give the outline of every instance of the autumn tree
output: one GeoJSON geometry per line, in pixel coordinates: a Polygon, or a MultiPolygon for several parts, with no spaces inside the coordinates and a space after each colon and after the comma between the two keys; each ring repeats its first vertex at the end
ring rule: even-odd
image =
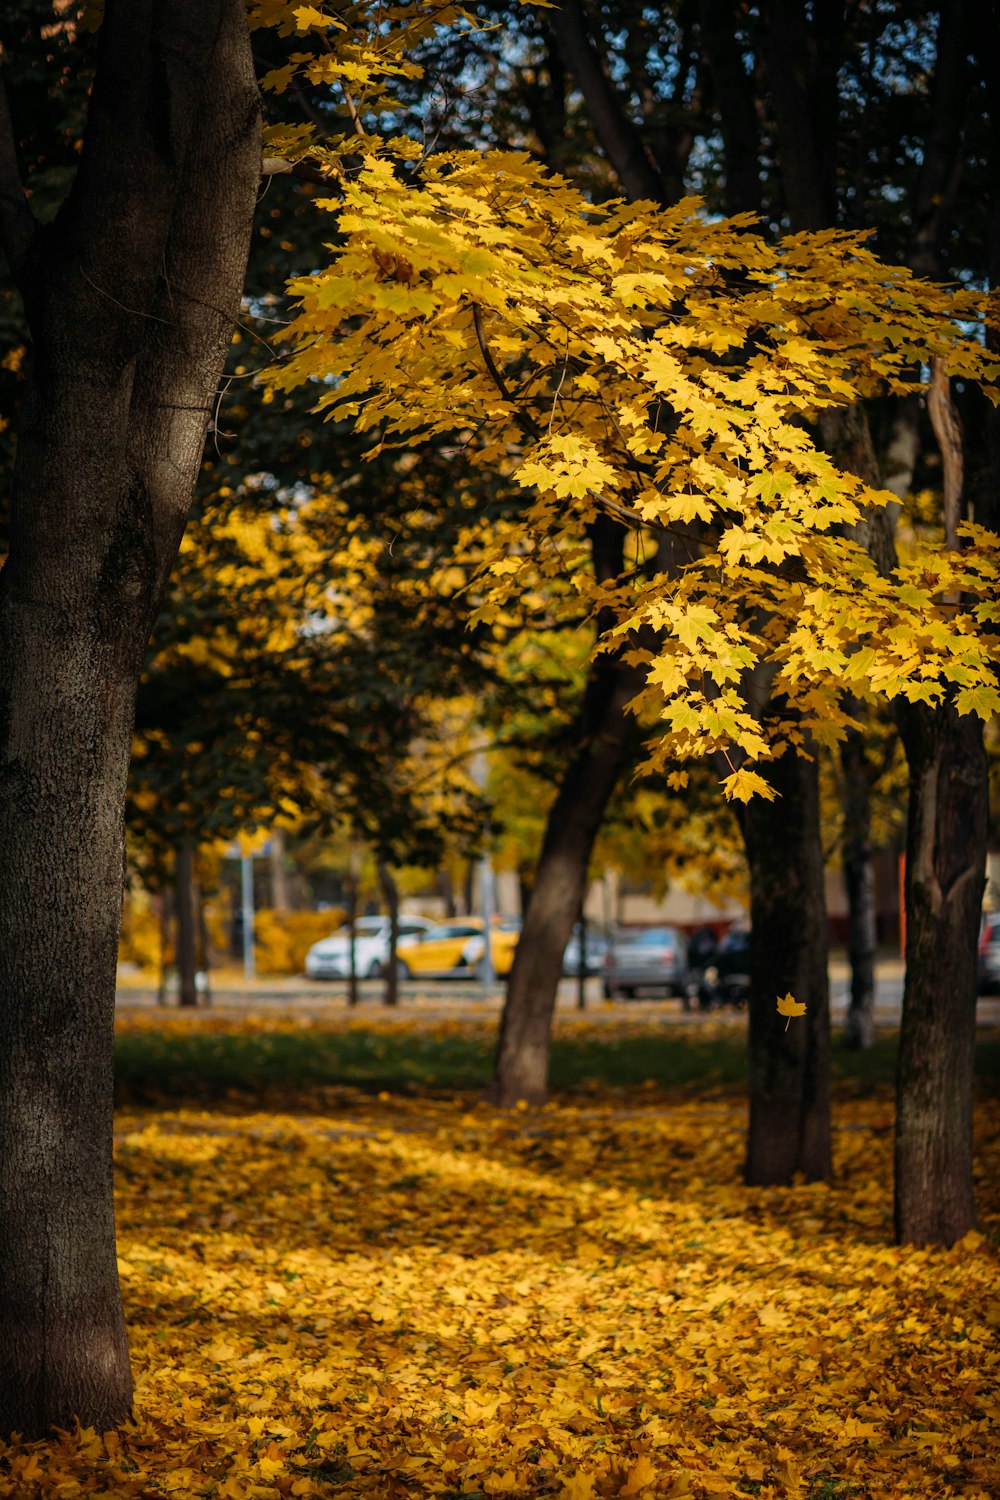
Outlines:
{"type": "MultiPolygon", "coordinates": [[[[518,141],[549,159],[558,135],[579,179],[594,182],[592,148],[597,146],[625,194],[667,202],[679,183],[703,192],[717,210],[763,212],[770,223],[795,229],[874,228],[882,258],[907,264],[919,274],[989,280],[988,217],[995,172],[989,101],[996,27],[975,25],[970,7],[882,9],[833,4],[811,9],[783,0],[752,8],[722,0],[665,7],[655,28],[634,0],[608,0],[600,6],[564,5],[557,12],[498,10],[514,31],[526,82],[480,43],[477,65],[497,101],[478,113],[479,136],[518,141]]],[[[899,1232],[904,1237],[955,1237],[970,1220],[969,1102],[974,985],[972,972],[983,819],[970,802],[958,824],[933,834],[941,858],[958,863],[909,887],[914,916],[900,1092],[900,1181],[915,1172],[912,1189],[900,1191],[899,1232]],[[962,1210],[929,1206],[959,1178],[965,1183],[962,1210]],[[912,1084],[914,1099],[937,1099],[934,1110],[902,1101],[912,1084]],[[946,1099],[965,1101],[946,1123],[946,1099]],[[932,1192],[928,1175],[931,1157],[939,1160],[932,1192]],[[939,909],[934,890],[954,892],[939,909]],[[949,1084],[937,1068],[959,1068],[949,1084]]],[[[968,384],[940,382],[927,421],[912,394],[888,391],[819,417],[822,440],[841,466],[904,499],[916,473],[940,487],[942,447],[957,512],[974,496],[976,518],[995,528],[995,472],[988,454],[996,419],[982,410],[968,384]],[[955,465],[964,458],[966,496],[956,498],[955,465]],[[960,444],[953,413],[960,406],[966,435],[960,444]]],[[[786,931],[822,930],[815,816],[786,822],[788,787],[779,810],[751,804],[745,822],[751,861],[776,857],[770,885],[777,906],[776,947],[765,936],[767,901],[755,900],[755,968],[762,993],[772,987],[766,951],[780,957],[786,931]],[[798,825],[804,842],[794,855],[789,830],[798,825]],[[799,903],[806,888],[813,890],[812,913],[799,903]],[[781,909],[799,912],[791,923],[780,920],[781,909]]],[[[864,703],[855,697],[841,752],[845,793],[844,862],[851,902],[852,997],[847,1037],[860,1042],[871,1034],[874,934],[869,825],[869,786],[875,769],[866,748],[864,703]]],[[[967,766],[960,781],[983,800],[984,770],[975,723],[956,721],[950,751],[939,737],[949,711],[944,703],[899,711],[913,765],[911,830],[920,824],[933,836],[919,805],[947,761],[967,766]]],[[[891,509],[862,526],[882,567],[892,569],[891,509]]],[[[761,1066],[773,1067],[784,1046],[762,1013],[761,1066]]],[[[812,768],[790,762],[786,770],[816,802],[812,768]]],[[[818,982],[822,961],[818,950],[810,961],[818,982]]]]}
{"type": "MultiPolygon", "coordinates": [[[[21,296],[30,339],[7,560],[0,575],[3,884],[0,888],[0,1111],[0,1326],[0,1429],[36,1434],[75,1418],[106,1429],[127,1418],[133,1398],[116,1268],[111,1173],[111,1041],[124,853],[123,808],[135,695],[147,637],[179,542],[239,302],[260,168],[259,107],[244,10],[237,0],[138,2],[109,6],[100,35],[78,167],[51,223],[38,222],[20,179],[17,154],[30,162],[32,121],[3,112],[0,128],[1,224],[6,259],[21,296]]],[[[73,37],[50,42],[61,61],[73,37]]]]}

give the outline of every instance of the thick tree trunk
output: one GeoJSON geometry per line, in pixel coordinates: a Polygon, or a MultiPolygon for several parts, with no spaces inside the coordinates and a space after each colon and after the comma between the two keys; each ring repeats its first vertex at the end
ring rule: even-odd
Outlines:
{"type": "Polygon", "coordinates": [[[982,722],[977,717],[917,704],[900,709],[899,721],[910,770],[906,876],[906,973],[898,1065],[895,1164],[895,1226],[899,1243],[951,1245],[973,1226],[972,1117],[976,995],[976,949],[985,879],[987,811],[987,781],[982,722]]]}
{"type": "Polygon", "coordinates": [[[749,1032],[749,1078],[750,1112],[745,1178],[749,1184],[787,1184],[800,1172],[808,1181],[826,1178],[831,1170],[827,950],[817,763],[788,753],[769,766],[769,778],[780,796],[774,803],[755,798],[746,808],[744,832],[751,877],[751,990],[749,1032]],[[807,1005],[806,1016],[786,1021],[778,1014],[776,1000],[788,993],[807,1005]]]}
{"type": "Polygon", "coordinates": [[[242,287],[260,160],[258,106],[243,6],[236,0],[132,0],[107,10],[77,181],[54,224],[38,230],[16,203],[0,113],[0,231],[26,306],[33,345],[18,445],[9,557],[0,576],[0,1121],[0,1431],[36,1436],[74,1420],[105,1431],[129,1417],[132,1389],[117,1273],[112,1188],[112,1056],[116,960],[124,862],[124,798],[137,683],[156,603],[179,542],[242,287]]]}
{"type": "MultiPolygon", "coordinates": [[[[592,665],[581,712],[580,746],[565,775],[549,818],[524,922],[508,984],[493,1080],[487,1097],[501,1107],[514,1107],[521,1099],[534,1106],[546,1102],[551,1025],[564,951],[585,894],[589,858],[608,802],[636,744],[636,722],[626,707],[642,686],[642,671],[602,654],[592,665]]],[[[601,517],[593,529],[595,564],[599,577],[613,577],[621,569],[623,529],[601,517]]]]}
{"type": "Polygon", "coordinates": [[[175,853],[175,877],[177,933],[177,968],[179,988],[179,1003],[181,1007],[196,1007],[198,1002],[197,981],[197,966],[196,893],[193,844],[185,839],[175,853]]]}

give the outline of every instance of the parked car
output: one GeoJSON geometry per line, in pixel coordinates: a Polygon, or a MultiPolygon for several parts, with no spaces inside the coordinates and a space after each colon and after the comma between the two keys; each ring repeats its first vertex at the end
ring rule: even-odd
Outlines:
{"type": "Polygon", "coordinates": [[[606,999],[619,994],[631,1000],[639,989],[658,989],[673,995],[686,995],[686,943],[677,928],[667,926],[618,931],[610,944],[604,960],[602,989],[606,999]]]}
{"type": "Polygon", "coordinates": [[[744,924],[735,922],[725,933],[719,943],[713,961],[705,968],[698,994],[699,1005],[703,1008],[727,1004],[739,1007],[748,1003],[750,992],[750,928],[744,924]]]}
{"type": "MultiPolygon", "coordinates": [[[[362,978],[378,978],[385,972],[389,958],[390,920],[388,916],[359,917],[355,924],[355,973],[362,978]]],[[[347,978],[350,971],[350,931],[346,925],[330,936],[320,940],[308,950],[305,965],[307,977],[315,979],[347,978]]],[[[399,921],[399,947],[437,926],[434,922],[418,916],[402,916],[399,921]]]]}
{"type": "MultiPolygon", "coordinates": [[[[586,925],[583,957],[585,975],[591,976],[602,972],[605,956],[609,947],[609,936],[600,926],[586,925]]],[[[564,976],[575,977],[579,975],[581,959],[581,937],[580,924],[576,923],[563,954],[562,972],[564,976]]]]}
{"type": "MultiPolygon", "coordinates": [[[[480,963],[485,953],[484,926],[482,918],[468,917],[444,923],[420,935],[398,953],[400,977],[453,978],[474,976],[480,972],[480,963]]],[[[491,951],[494,973],[502,977],[510,971],[520,931],[520,923],[511,919],[497,918],[491,927],[491,951]]]]}
{"type": "Polygon", "coordinates": [[[982,994],[1000,991],[1000,912],[985,913],[982,920],[978,951],[977,976],[978,990],[982,994]]]}

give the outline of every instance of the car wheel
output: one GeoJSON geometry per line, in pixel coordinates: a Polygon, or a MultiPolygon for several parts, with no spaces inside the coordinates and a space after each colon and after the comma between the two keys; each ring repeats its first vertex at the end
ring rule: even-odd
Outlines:
{"type": "Polygon", "coordinates": [[[405,981],[412,978],[411,972],[408,966],[403,959],[397,959],[396,968],[397,979],[401,981],[405,981]]]}
{"type": "Polygon", "coordinates": [[[383,973],[383,964],[379,959],[374,959],[369,967],[366,977],[369,979],[378,979],[382,977],[383,973]]]}
{"type": "Polygon", "coordinates": [[[627,1000],[634,1000],[636,996],[636,988],[633,986],[623,986],[621,989],[622,996],[627,1000]]]}

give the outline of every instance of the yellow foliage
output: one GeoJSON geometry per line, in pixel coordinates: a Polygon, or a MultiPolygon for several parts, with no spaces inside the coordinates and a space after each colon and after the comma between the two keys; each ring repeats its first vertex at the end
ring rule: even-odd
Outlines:
{"type": "MultiPolygon", "coordinates": [[[[594,203],[523,154],[499,151],[434,154],[417,174],[400,174],[396,159],[373,148],[339,197],[319,204],[339,216],[340,244],[330,265],[291,284],[300,311],[290,330],[293,356],[269,377],[278,390],[314,382],[320,410],[407,446],[463,426],[478,433],[480,459],[532,492],[513,536],[497,536],[483,561],[478,619],[489,624],[542,580],[569,575],[584,604],[617,617],[609,640],[632,646],[654,639],[647,687],[634,706],[663,725],[650,767],[738,747],[751,762],[767,759],[772,745],[809,736],[829,745],[851,727],[843,696],[955,703],[959,712],[988,717],[998,710],[1000,541],[980,528],[964,526],[960,551],[918,537],[890,574],[880,574],[857,538],[857,527],[892,497],[839,470],[810,436],[819,414],[871,395],[913,393],[933,356],[958,378],[996,382],[1000,364],[970,329],[985,313],[980,295],[935,285],[879,261],[859,232],[798,233],[772,246],[741,218],[709,222],[692,198],[663,211],[646,204],[594,203]],[[618,583],[599,585],[579,567],[585,530],[603,510],[634,528],[636,563],[618,583]],[[746,695],[747,676],[761,666],[790,713],[765,735],[746,695]],[[688,554],[682,566],[655,568],[655,542],[680,530],[688,554]]],[[[722,784],[729,798],[761,793],[766,782],[751,768],[722,784]]]]}
{"type": "MultiPolygon", "coordinates": [[[[617,1496],[809,1500],[849,1484],[858,1496],[921,1500],[931,1495],[986,1500],[999,1493],[996,1234],[1000,1226],[1000,1106],[986,1098],[976,1108],[982,1230],[946,1253],[887,1245],[892,1168],[889,1092],[837,1101],[832,1182],[750,1190],[739,1183],[746,1105],[736,1094],[675,1098],[648,1089],[623,1099],[597,1093],[514,1118],[462,1099],[372,1096],[344,1088],[289,1100],[289,1114],[157,1110],[121,1114],[117,1123],[120,1267],[137,1381],[137,1424],[118,1433],[66,1432],[50,1441],[0,1446],[0,1488],[21,1500],[67,1496],[304,1497],[384,1500],[466,1494],[611,1500],[617,1496]]],[[[220,1036],[240,1023],[200,1014],[170,1017],[167,1029],[220,1036]]],[[[247,1026],[259,1040],[304,1024],[284,1017],[247,1026]]],[[[121,1026],[159,1027],[165,1020],[144,1015],[121,1026]]]]}
{"type": "Polygon", "coordinates": [[[163,957],[168,964],[172,959],[172,943],[165,955],[161,955],[161,927],[158,915],[149,894],[141,888],[132,887],[128,892],[124,905],[119,950],[119,962],[134,964],[142,970],[158,969],[163,957]]]}
{"type": "Polygon", "coordinates": [[[323,911],[283,911],[260,908],[255,915],[255,958],[257,971],[262,974],[301,974],[304,969],[306,952],[314,943],[332,934],[342,923],[346,915],[340,908],[323,911]]]}

